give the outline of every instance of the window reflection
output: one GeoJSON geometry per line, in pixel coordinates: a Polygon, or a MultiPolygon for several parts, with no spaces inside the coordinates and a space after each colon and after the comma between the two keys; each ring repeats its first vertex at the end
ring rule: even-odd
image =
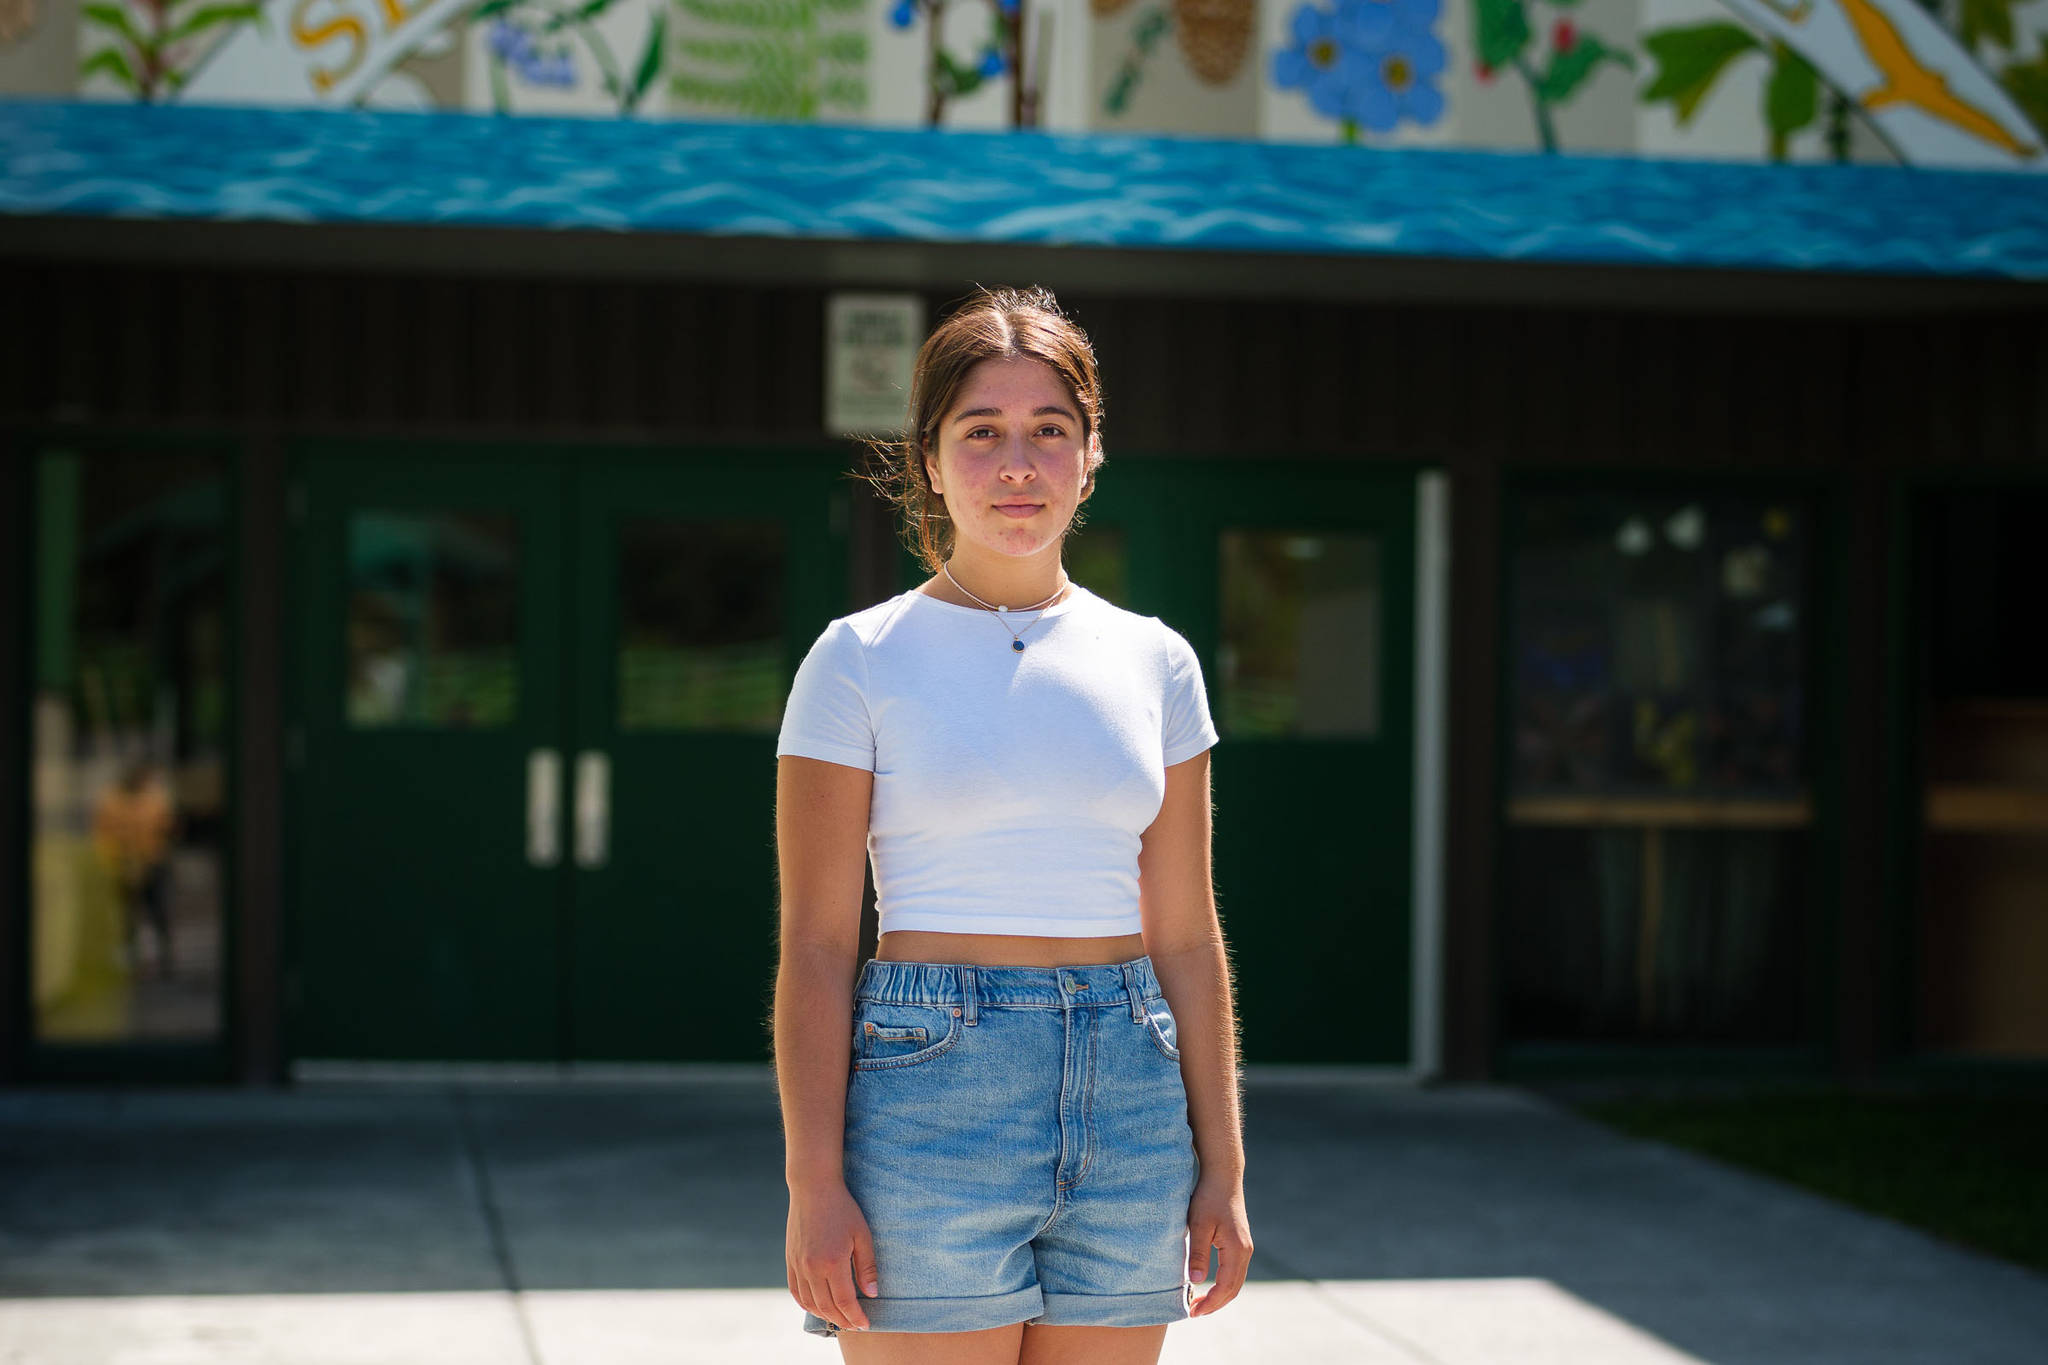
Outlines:
{"type": "Polygon", "coordinates": [[[212,455],[49,452],[37,462],[32,819],[32,985],[36,1039],[53,1044],[214,1039],[220,1031],[220,957],[227,808],[227,528],[224,461],[212,455]]]}
{"type": "Polygon", "coordinates": [[[1375,735],[1379,726],[1381,606],[1377,539],[1363,534],[1229,529],[1220,534],[1222,624],[1218,657],[1220,730],[1239,737],[1375,735]]]}
{"type": "Polygon", "coordinates": [[[1661,495],[1613,491],[1533,493],[1522,498],[1513,532],[1509,632],[1513,742],[1508,821],[1509,1029],[1516,1038],[1784,1042],[1799,1038],[1809,822],[1802,726],[1807,664],[1801,630],[1807,598],[1807,515],[1795,501],[1765,496],[1661,495]]]}
{"type": "Polygon", "coordinates": [[[474,728],[509,725],[517,711],[517,528],[511,513],[361,511],[352,516],[348,525],[347,714],[353,728],[474,728]]]}
{"type": "Polygon", "coordinates": [[[775,731],[786,694],[784,594],[785,564],[784,525],[779,521],[697,521],[668,518],[632,518],[620,526],[619,726],[622,730],[775,731]]]}

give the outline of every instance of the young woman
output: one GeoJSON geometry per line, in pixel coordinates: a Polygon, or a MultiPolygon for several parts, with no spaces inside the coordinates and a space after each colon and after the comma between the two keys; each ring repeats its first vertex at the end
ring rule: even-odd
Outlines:
{"type": "Polygon", "coordinates": [[[1252,1248],[1243,1194],[1235,1028],[1227,955],[1211,888],[1209,749],[1216,739],[1198,663],[1186,640],[1160,620],[1119,609],[1064,575],[1061,545],[1099,476],[1103,403],[1091,344],[1046,290],[979,290],[934,329],[916,360],[907,439],[887,446],[887,486],[934,576],[914,589],[829,623],[793,679],[777,749],[781,930],[774,1027],[790,1196],[786,1274],[808,1332],[837,1338],[848,1362],[1154,1363],[1170,1322],[1219,1310],[1241,1290],[1252,1248]],[[856,969],[864,863],[872,857],[880,924],[876,957],[856,969]]]}

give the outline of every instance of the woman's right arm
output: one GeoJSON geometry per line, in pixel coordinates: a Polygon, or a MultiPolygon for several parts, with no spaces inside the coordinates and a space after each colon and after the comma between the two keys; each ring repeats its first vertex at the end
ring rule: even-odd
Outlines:
{"type": "Polygon", "coordinates": [[[776,1069],[784,1128],[790,1207],[786,1251],[788,1287],[801,1306],[840,1327],[865,1330],[869,1323],[855,1296],[855,1280],[871,1296],[876,1292],[874,1251],[867,1223],[843,1182],[843,1138],[852,1010],[873,773],[856,767],[786,753],[778,759],[776,822],[780,890],[779,955],[773,1022],[776,1069]]]}

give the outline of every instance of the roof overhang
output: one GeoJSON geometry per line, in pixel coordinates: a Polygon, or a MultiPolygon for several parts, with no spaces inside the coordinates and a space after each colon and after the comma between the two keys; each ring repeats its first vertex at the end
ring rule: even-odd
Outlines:
{"type": "Polygon", "coordinates": [[[582,275],[680,276],[910,288],[1024,276],[1058,287],[1112,292],[1549,303],[1718,309],[2038,308],[2048,301],[2048,176],[1826,164],[1787,165],[1089,134],[468,114],[0,101],[0,250],[12,255],[582,275]]]}

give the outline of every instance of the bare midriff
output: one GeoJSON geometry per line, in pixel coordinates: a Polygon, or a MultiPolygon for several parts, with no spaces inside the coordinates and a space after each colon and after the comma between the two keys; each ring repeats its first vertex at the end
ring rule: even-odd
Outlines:
{"type": "Polygon", "coordinates": [[[980,966],[1020,966],[1043,967],[1093,965],[1123,962],[1143,956],[1146,951],[1142,933],[1102,937],[1045,937],[1022,935],[969,934],[900,929],[882,934],[875,955],[881,960],[941,963],[964,963],[980,966]]]}

